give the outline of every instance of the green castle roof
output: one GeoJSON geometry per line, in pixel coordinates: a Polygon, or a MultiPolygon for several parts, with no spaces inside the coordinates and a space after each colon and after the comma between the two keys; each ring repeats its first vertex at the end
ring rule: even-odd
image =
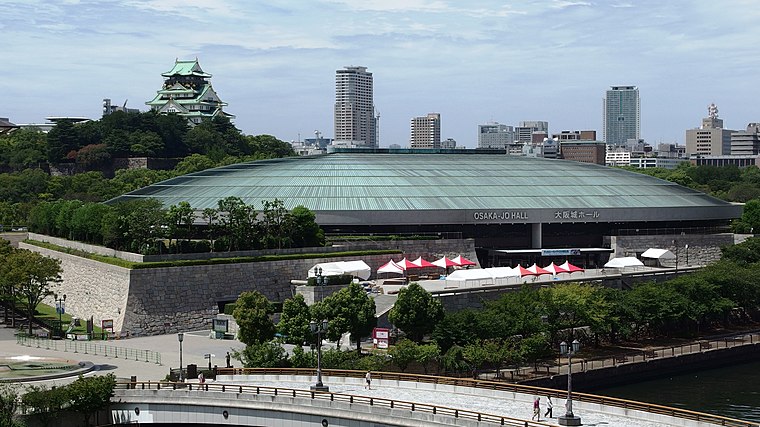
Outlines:
{"type": "Polygon", "coordinates": [[[198,63],[197,59],[193,60],[176,60],[173,68],[169,71],[161,74],[165,77],[171,77],[177,75],[188,76],[190,75],[208,78],[212,77],[212,75],[204,72],[203,71],[198,63]]]}

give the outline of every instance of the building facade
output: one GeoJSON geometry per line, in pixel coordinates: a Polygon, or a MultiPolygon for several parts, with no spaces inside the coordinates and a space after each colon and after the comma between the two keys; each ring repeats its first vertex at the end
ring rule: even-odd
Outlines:
{"type": "Polygon", "coordinates": [[[571,160],[584,163],[591,163],[601,165],[605,165],[606,159],[606,145],[604,142],[596,141],[568,141],[564,142],[559,142],[560,152],[561,159],[571,160]]]}
{"type": "Polygon", "coordinates": [[[478,126],[478,148],[507,149],[515,140],[515,133],[513,127],[495,122],[479,125],[478,126]]]}
{"type": "Polygon", "coordinates": [[[187,118],[191,125],[199,124],[205,119],[211,119],[221,115],[233,120],[235,116],[224,112],[222,108],[227,107],[227,103],[222,102],[209,81],[212,75],[204,72],[201,68],[196,57],[196,60],[176,60],[173,68],[169,71],[161,74],[165,78],[163,87],[159,90],[153,100],[145,102],[150,108],[160,114],[174,113],[187,118]]]}
{"type": "Polygon", "coordinates": [[[728,155],[731,154],[731,135],[734,131],[723,128],[723,120],[718,117],[718,108],[712,103],[708,108],[708,117],[702,119],[701,127],[696,129],[690,129],[686,131],[685,139],[686,151],[687,155],[712,156],[728,155]]]}
{"type": "Polygon", "coordinates": [[[348,66],[336,71],[335,82],[334,129],[334,145],[339,145],[369,148],[377,148],[379,144],[379,134],[378,125],[379,117],[376,117],[373,95],[373,74],[367,71],[367,67],[359,66],[348,66]]]}
{"type": "Polygon", "coordinates": [[[640,139],[640,102],[639,91],[636,86],[612,86],[611,89],[606,91],[606,95],[603,101],[603,117],[604,141],[609,145],[624,145],[628,139],[640,139]]]}
{"type": "Polygon", "coordinates": [[[441,148],[441,119],[439,113],[430,113],[425,116],[415,117],[411,119],[410,148],[441,148]]]}
{"type": "Polygon", "coordinates": [[[557,134],[552,135],[552,138],[560,142],[567,141],[596,141],[596,130],[580,130],[570,131],[564,130],[557,134]]]}
{"type": "Polygon", "coordinates": [[[730,155],[749,156],[755,156],[760,154],[760,123],[749,123],[745,131],[733,132],[730,136],[730,155]]]}
{"type": "Polygon", "coordinates": [[[529,143],[534,142],[533,138],[533,134],[539,132],[544,134],[548,134],[548,121],[521,121],[519,126],[515,127],[515,140],[521,142],[525,143],[529,143]]]}
{"type": "Polygon", "coordinates": [[[103,100],[103,116],[109,115],[115,112],[120,111],[127,113],[139,113],[139,109],[133,108],[129,108],[126,106],[127,102],[126,100],[122,106],[114,105],[112,104],[111,99],[107,98],[103,100]]]}

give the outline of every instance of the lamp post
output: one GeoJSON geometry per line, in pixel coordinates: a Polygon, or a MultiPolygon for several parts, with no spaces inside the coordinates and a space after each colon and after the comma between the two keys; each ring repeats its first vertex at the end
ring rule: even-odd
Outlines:
{"type": "Polygon", "coordinates": [[[65,311],[65,306],[66,294],[63,294],[61,299],[58,294],[54,294],[54,298],[56,301],[56,311],[59,316],[59,336],[63,336],[62,321],[62,315],[65,311]]]}
{"type": "Polygon", "coordinates": [[[184,381],[183,374],[183,370],[182,349],[182,344],[184,336],[185,335],[181,332],[177,334],[177,338],[179,343],[179,363],[180,367],[179,376],[179,381],[182,382],[184,381]]]}
{"type": "Polygon", "coordinates": [[[330,387],[323,385],[322,381],[321,366],[321,358],[322,336],[323,333],[327,332],[329,324],[327,320],[323,320],[319,322],[312,320],[309,324],[311,332],[317,336],[317,383],[309,388],[313,391],[328,392],[330,387]]]}
{"type": "Polygon", "coordinates": [[[560,343],[560,354],[567,355],[568,361],[568,372],[567,376],[568,382],[567,390],[566,411],[565,415],[558,417],[559,425],[566,426],[582,426],[580,417],[574,416],[572,408],[572,362],[571,358],[580,348],[580,344],[578,340],[573,340],[570,346],[564,341],[560,343]]]}
{"type": "Polygon", "coordinates": [[[689,246],[687,243],[685,246],[686,264],[687,268],[689,265],[689,251],[688,253],[689,246]]]}

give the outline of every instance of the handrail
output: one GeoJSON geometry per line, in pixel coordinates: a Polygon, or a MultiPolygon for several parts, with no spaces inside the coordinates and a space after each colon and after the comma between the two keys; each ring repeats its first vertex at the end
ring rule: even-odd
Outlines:
{"type": "MultiPolygon", "coordinates": [[[[661,405],[583,393],[573,392],[573,399],[579,401],[634,410],[692,420],[723,426],[740,427],[760,427],[760,424],[721,416],[661,405]]],[[[474,379],[390,372],[372,372],[373,379],[441,384],[510,392],[514,392],[534,395],[539,394],[559,398],[566,397],[566,391],[533,386],[474,379]]],[[[311,376],[315,375],[315,369],[293,368],[218,368],[217,375],[288,375],[295,376],[300,375],[311,376]]],[[[322,369],[323,376],[363,378],[366,371],[322,369]]]]}
{"type": "Polygon", "coordinates": [[[139,381],[137,382],[118,382],[117,385],[126,385],[127,389],[156,390],[174,390],[227,392],[241,394],[246,393],[259,395],[278,396],[297,398],[309,398],[313,400],[326,400],[404,410],[478,421],[496,424],[503,426],[526,427],[538,427],[551,426],[546,423],[478,412],[474,411],[430,404],[413,402],[367,396],[276,387],[228,384],[206,383],[201,384],[195,383],[161,382],[139,381]]]}
{"type": "Polygon", "coordinates": [[[161,365],[161,353],[150,350],[137,349],[107,345],[87,341],[65,340],[53,340],[28,336],[20,334],[16,338],[18,345],[23,345],[29,347],[43,348],[49,350],[89,354],[146,362],[161,365]]]}

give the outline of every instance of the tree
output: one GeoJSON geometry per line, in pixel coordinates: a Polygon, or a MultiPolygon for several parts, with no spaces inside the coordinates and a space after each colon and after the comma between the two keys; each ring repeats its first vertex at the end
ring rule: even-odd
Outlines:
{"type": "Polygon", "coordinates": [[[8,276],[15,289],[15,294],[23,300],[28,315],[29,325],[29,336],[33,333],[33,320],[36,308],[40,301],[45,297],[52,294],[51,286],[61,281],[61,264],[60,260],[46,257],[38,253],[25,250],[16,250],[7,257],[9,267],[8,276]]]}
{"type": "Polygon", "coordinates": [[[182,159],[172,171],[178,175],[183,175],[208,169],[215,167],[216,163],[206,156],[196,153],[182,159]]]}
{"type": "Polygon", "coordinates": [[[324,246],[325,242],[324,232],[316,222],[316,217],[314,213],[306,207],[299,205],[292,209],[290,213],[291,220],[290,223],[290,239],[294,247],[319,247],[324,246]]]}
{"type": "Polygon", "coordinates": [[[177,253],[179,253],[179,238],[185,238],[189,239],[192,225],[194,220],[194,212],[190,204],[186,201],[182,201],[177,205],[171,205],[166,214],[166,223],[168,227],[168,235],[170,247],[172,239],[177,240],[177,253]]]}
{"type": "Polygon", "coordinates": [[[760,232],[760,199],[754,199],[749,201],[745,204],[741,218],[734,223],[734,231],[744,233],[754,233],[755,228],[760,232]]]}
{"type": "Polygon", "coordinates": [[[67,386],[71,401],[70,409],[83,415],[84,419],[84,425],[90,425],[89,421],[92,415],[98,411],[105,408],[109,405],[117,381],[112,373],[107,375],[86,377],[81,376],[75,381],[67,386]]]}
{"type": "Polygon", "coordinates": [[[440,359],[441,355],[440,347],[435,343],[428,343],[430,344],[419,345],[417,351],[417,360],[422,366],[425,374],[428,374],[430,365],[440,359]]]}
{"type": "Polygon", "coordinates": [[[244,367],[249,368],[268,368],[287,367],[288,363],[287,354],[280,344],[275,342],[257,342],[248,345],[240,352],[233,353],[233,357],[241,361],[244,367]]]}
{"type": "Polygon", "coordinates": [[[271,303],[264,295],[257,291],[251,291],[242,293],[236,302],[233,316],[239,327],[238,337],[240,341],[248,345],[256,344],[270,340],[274,337],[275,331],[275,326],[271,318],[274,311],[274,307],[271,303]]]}
{"type": "Polygon", "coordinates": [[[311,334],[309,324],[311,318],[309,308],[301,294],[297,294],[292,298],[286,299],[283,304],[283,309],[280,320],[277,326],[277,330],[284,338],[286,343],[301,345],[305,342],[310,341],[311,334]]]}
{"type": "Polygon", "coordinates": [[[441,301],[432,297],[433,296],[415,281],[407,287],[401,290],[398,295],[398,299],[389,313],[388,317],[390,322],[405,332],[409,338],[416,342],[421,342],[425,334],[431,333],[435,327],[444,317],[444,310],[441,301]]]}
{"type": "Polygon", "coordinates": [[[18,392],[16,386],[6,384],[2,384],[0,387],[0,426],[5,427],[21,426],[22,424],[15,420],[16,414],[18,407],[18,392]]]}
{"type": "Polygon", "coordinates": [[[242,250],[251,248],[251,242],[259,242],[256,221],[256,211],[252,207],[247,205],[238,197],[231,196],[218,201],[219,226],[228,243],[228,251],[236,250],[242,250]]]}
{"type": "Polygon", "coordinates": [[[394,364],[400,368],[401,372],[405,372],[409,364],[417,360],[418,359],[419,347],[417,343],[411,340],[403,338],[387,351],[394,364]]]}
{"type": "Polygon", "coordinates": [[[22,397],[22,402],[29,412],[38,416],[45,427],[54,419],[59,416],[61,411],[70,404],[71,398],[68,387],[55,387],[48,389],[45,385],[39,386],[31,385],[22,397]]]}
{"type": "Polygon", "coordinates": [[[312,319],[329,319],[328,338],[336,342],[346,332],[350,333],[352,339],[356,340],[357,354],[361,354],[361,341],[363,337],[369,336],[377,321],[375,314],[375,302],[358,283],[351,283],[348,287],[344,288],[312,306],[312,319]]]}
{"type": "Polygon", "coordinates": [[[281,200],[277,199],[273,201],[262,201],[263,207],[262,217],[260,221],[260,225],[262,230],[262,247],[267,248],[275,248],[280,249],[284,247],[290,247],[290,240],[289,231],[292,229],[290,215],[281,200]]]}

